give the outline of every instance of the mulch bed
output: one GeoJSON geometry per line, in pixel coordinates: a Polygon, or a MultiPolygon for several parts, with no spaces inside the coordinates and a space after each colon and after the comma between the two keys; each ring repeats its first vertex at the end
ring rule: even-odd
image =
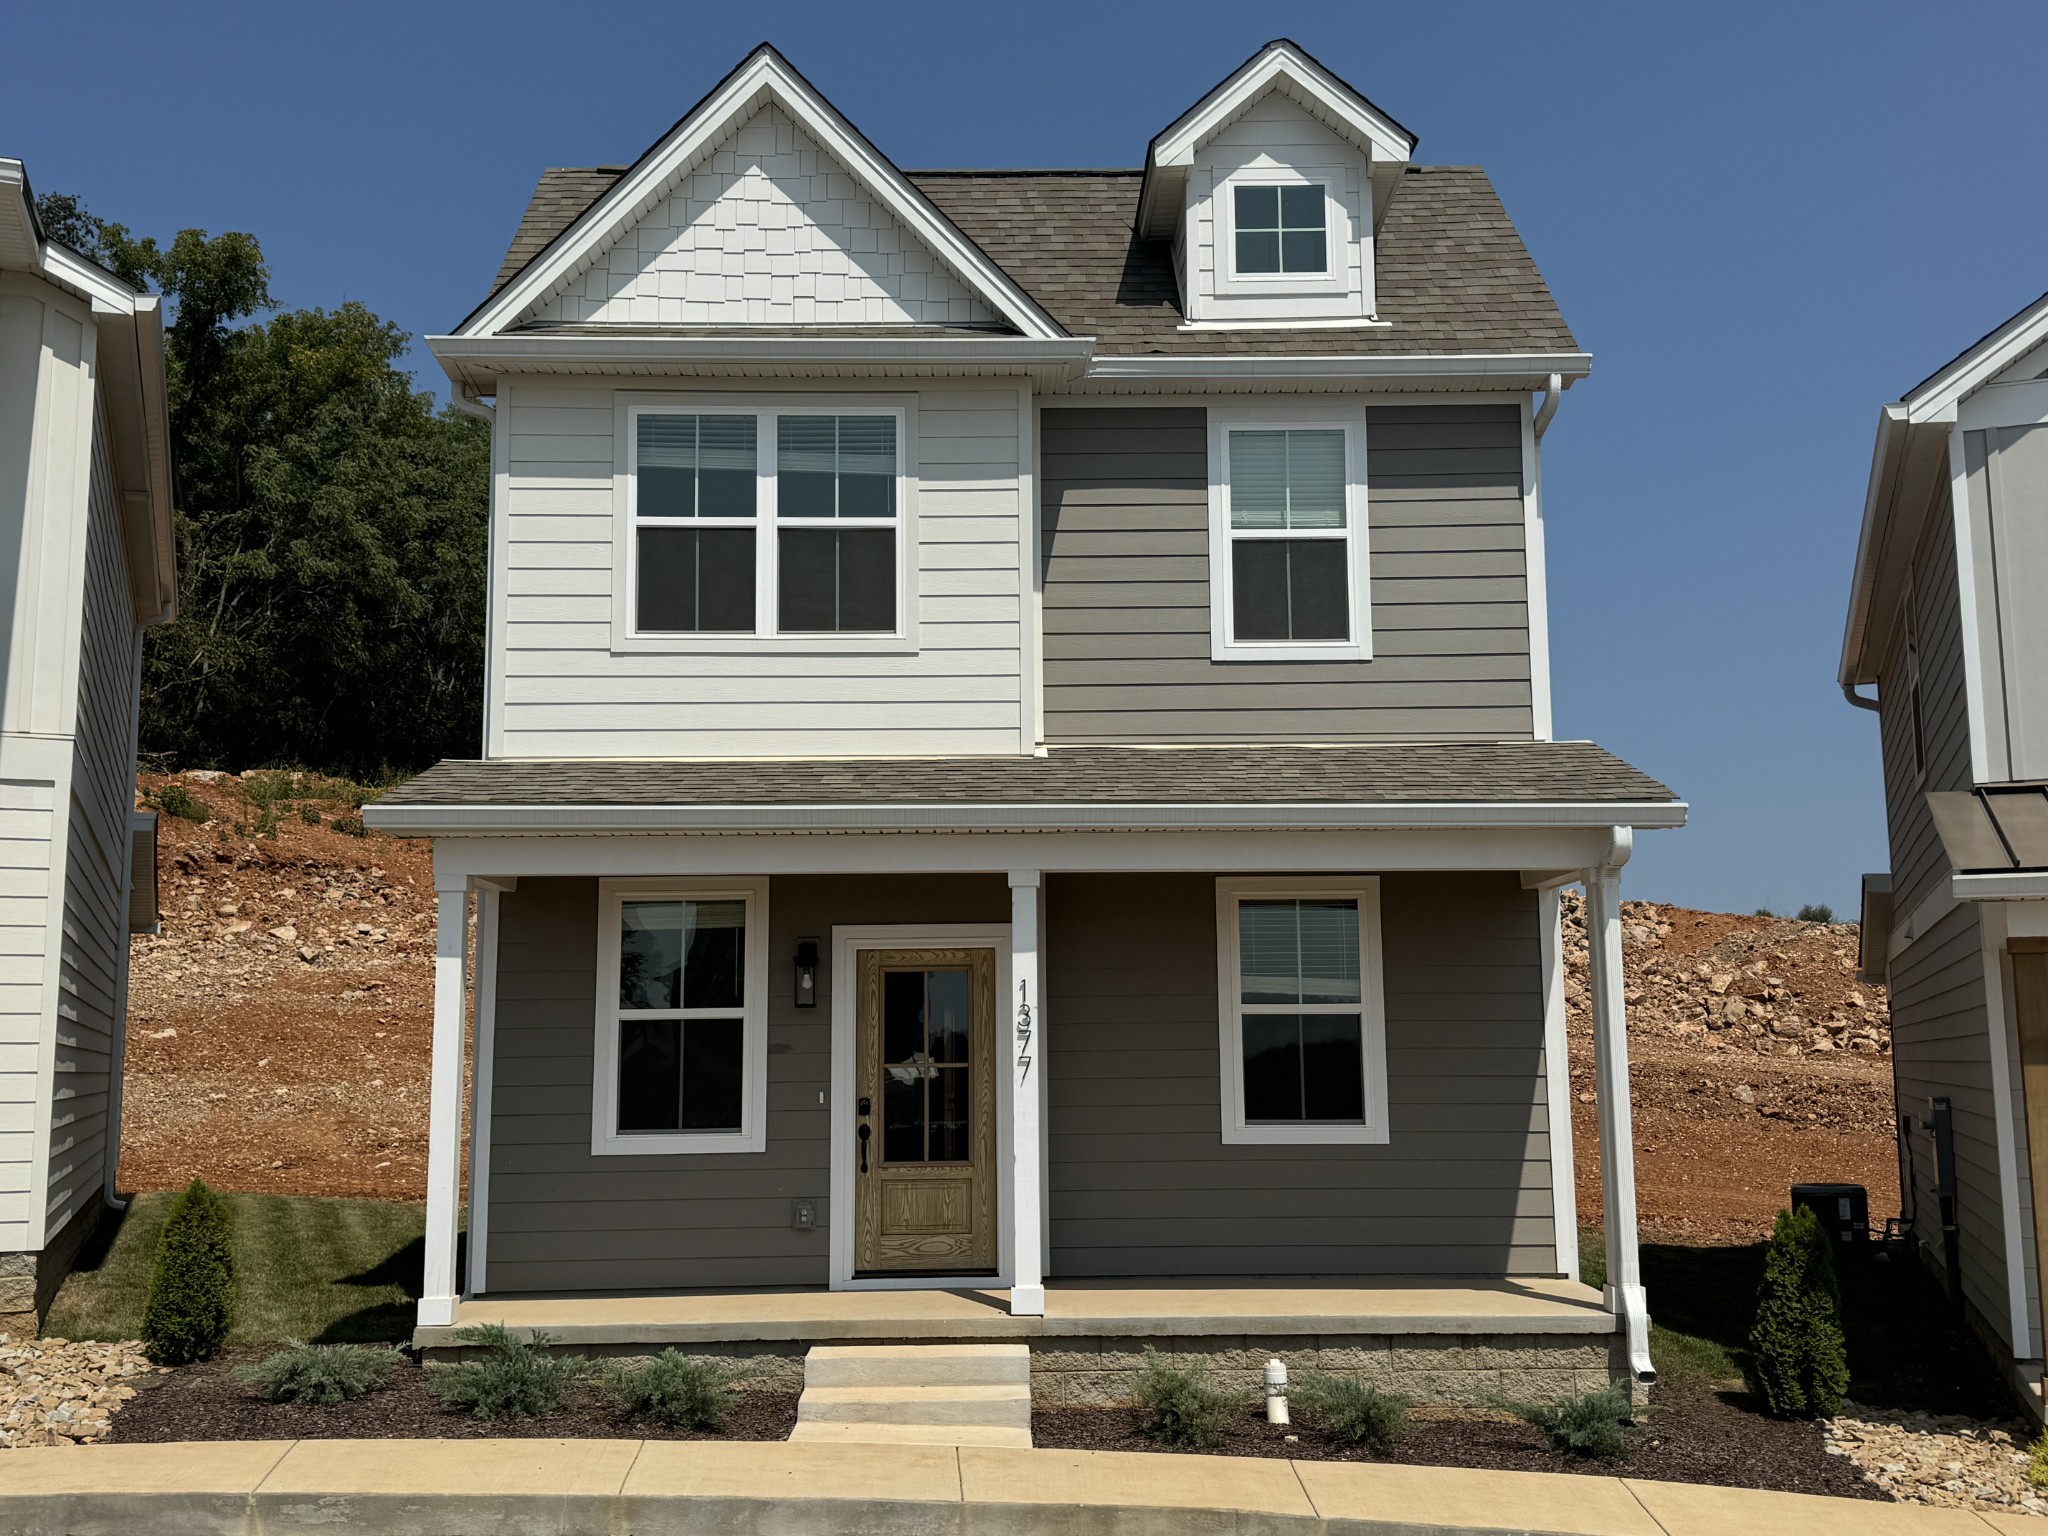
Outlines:
{"type": "MultiPolygon", "coordinates": [[[[1213,1454],[1335,1460],[1620,1476],[1887,1501],[1888,1495],[1864,1479],[1850,1460],[1827,1452],[1819,1423],[1773,1419],[1750,1408],[1745,1395],[1691,1379],[1657,1385],[1626,1455],[1616,1462],[1557,1455],[1534,1427],[1484,1410],[1414,1418],[1410,1432],[1389,1453],[1378,1455],[1333,1442],[1305,1423],[1284,1428],[1266,1424],[1260,1404],[1248,1405],[1213,1454]]],[[[1039,1409],[1032,1416],[1033,1441],[1038,1447],[1156,1452],[1162,1448],[1143,1432],[1143,1411],[1134,1407],[1039,1409]]]]}
{"type": "Polygon", "coordinates": [[[158,1378],[115,1414],[105,1443],[334,1438],[632,1438],[636,1439],[770,1441],[785,1440],[796,1420],[797,1393],[758,1391],[740,1392],[722,1432],[694,1431],[623,1418],[592,1383],[571,1387],[561,1411],[545,1417],[480,1420],[463,1410],[448,1408],[429,1392],[423,1368],[407,1363],[394,1370],[384,1386],[354,1401],[333,1405],[273,1404],[234,1380],[230,1373],[238,1363],[261,1356],[240,1355],[194,1364],[158,1378]]]}

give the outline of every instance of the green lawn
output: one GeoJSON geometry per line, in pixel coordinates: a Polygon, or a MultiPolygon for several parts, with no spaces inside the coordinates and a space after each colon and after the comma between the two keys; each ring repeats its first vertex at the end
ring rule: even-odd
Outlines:
{"type": "MultiPolygon", "coordinates": [[[[1843,1319],[1851,1376],[1850,1399],[1867,1405],[2002,1417],[2015,1411],[2010,1396],[1980,1346],[1957,1319],[1939,1282],[1916,1262],[1872,1260],[1842,1266],[1843,1319]]],[[[1641,1263],[1653,1323],[1650,1349],[1660,1377],[1700,1377],[1731,1384],[1739,1381],[1767,1245],[1683,1245],[1651,1241],[1642,1244],[1641,1263]]],[[[1604,1285],[1605,1263],[1600,1232],[1589,1228],[1581,1233],[1581,1275],[1587,1285],[1604,1285]]]]}
{"type": "MultiPolygon", "coordinates": [[[[275,1195],[225,1194],[234,1222],[236,1309],[230,1344],[257,1345],[295,1337],[318,1342],[404,1341],[411,1333],[423,1262],[423,1206],[413,1203],[275,1195]]],[[[173,1193],[157,1192],[134,1196],[126,1213],[108,1215],[65,1282],[45,1326],[48,1334],[67,1338],[118,1339],[137,1337],[154,1251],[173,1193]]]]}

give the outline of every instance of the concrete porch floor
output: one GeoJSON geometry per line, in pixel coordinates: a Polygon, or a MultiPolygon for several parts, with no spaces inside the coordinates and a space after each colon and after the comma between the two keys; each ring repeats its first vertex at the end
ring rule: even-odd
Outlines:
{"type": "Polygon", "coordinates": [[[596,1346],[880,1340],[1028,1340],[1045,1338],[1345,1335],[1608,1335],[1616,1323],[1593,1288],[1562,1279],[1414,1279],[1178,1282],[1153,1280],[1048,1282],[1045,1317],[1012,1317],[1006,1289],[825,1291],[784,1290],[482,1298],[460,1302],[453,1325],[417,1328],[414,1346],[425,1349],[457,1348],[456,1329],[493,1323],[517,1330],[543,1330],[568,1346],[596,1346]]]}

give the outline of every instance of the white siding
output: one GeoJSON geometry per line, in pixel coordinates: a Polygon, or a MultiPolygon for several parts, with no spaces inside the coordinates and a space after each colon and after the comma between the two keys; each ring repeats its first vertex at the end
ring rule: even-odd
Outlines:
{"type": "Polygon", "coordinates": [[[49,783],[0,778],[0,1252],[32,1247],[38,1230],[34,1144],[45,1094],[42,1052],[46,998],[45,974],[52,910],[50,894],[55,792],[49,783]]]}
{"type": "Polygon", "coordinates": [[[526,318],[543,323],[719,324],[990,324],[995,316],[781,109],[771,105],[754,114],[587,268],[526,318]]]}
{"type": "Polygon", "coordinates": [[[1190,285],[1191,314],[1204,321],[1287,318],[1361,318],[1370,313],[1370,227],[1369,162],[1367,156],[1317,121],[1289,96],[1277,90],[1260,99],[1198,149],[1190,175],[1186,279],[1190,285]],[[1291,297],[1262,297],[1248,284],[1228,292],[1229,256],[1223,245],[1227,237],[1221,194],[1229,177],[1241,171],[1283,169],[1319,178],[1330,176],[1329,193],[1346,210],[1350,238],[1339,246],[1340,230],[1330,230],[1332,259],[1341,263],[1345,279],[1342,292],[1291,297]]]}
{"type": "Polygon", "coordinates": [[[914,653],[833,652],[828,640],[800,654],[741,639],[714,650],[614,649],[615,541],[623,531],[614,476],[619,392],[600,384],[520,383],[499,396],[498,428],[507,458],[507,489],[493,536],[502,570],[490,680],[491,755],[517,757],[806,756],[1017,752],[1029,726],[1020,654],[1022,582],[1021,393],[1013,388],[931,387],[918,392],[907,445],[915,536],[910,581],[917,642],[914,653]]]}

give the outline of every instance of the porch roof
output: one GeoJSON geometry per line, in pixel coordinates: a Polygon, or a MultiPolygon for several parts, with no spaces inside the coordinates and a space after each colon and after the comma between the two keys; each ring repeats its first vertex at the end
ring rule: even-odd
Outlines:
{"type": "Polygon", "coordinates": [[[386,831],[419,835],[520,829],[740,831],[790,829],[1090,830],[1440,826],[1680,825],[1686,809],[1669,788],[1588,741],[1164,747],[1061,747],[1040,756],[730,760],[447,760],[365,808],[366,821],[386,831]]]}

